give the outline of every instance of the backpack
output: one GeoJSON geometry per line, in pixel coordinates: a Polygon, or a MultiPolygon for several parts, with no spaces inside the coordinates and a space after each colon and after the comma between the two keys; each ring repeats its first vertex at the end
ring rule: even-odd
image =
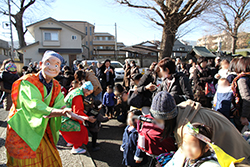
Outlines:
{"type": "MultiPolygon", "coordinates": [[[[177,150],[177,145],[176,147],[174,137],[169,137],[165,139],[162,140],[162,137],[163,129],[161,129],[154,123],[143,122],[141,126],[139,126],[140,119],[137,124],[138,137],[138,143],[137,147],[142,150],[148,154],[155,156],[157,156],[163,153],[164,153],[177,150]]],[[[146,115],[145,118],[148,119],[152,119],[153,121],[153,117],[149,115],[146,115]]]]}

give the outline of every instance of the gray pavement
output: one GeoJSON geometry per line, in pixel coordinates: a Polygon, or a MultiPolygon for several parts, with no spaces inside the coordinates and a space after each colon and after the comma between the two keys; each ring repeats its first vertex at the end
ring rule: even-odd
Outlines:
{"type": "Polygon", "coordinates": [[[123,167],[122,162],[123,153],[120,150],[120,146],[122,143],[122,137],[124,129],[125,128],[120,128],[118,127],[120,123],[115,119],[111,119],[109,122],[105,123],[102,124],[102,127],[98,135],[98,141],[97,141],[100,145],[98,146],[102,149],[97,152],[92,152],[91,147],[91,136],[89,139],[90,142],[87,146],[89,152],[97,167],[123,167]]]}

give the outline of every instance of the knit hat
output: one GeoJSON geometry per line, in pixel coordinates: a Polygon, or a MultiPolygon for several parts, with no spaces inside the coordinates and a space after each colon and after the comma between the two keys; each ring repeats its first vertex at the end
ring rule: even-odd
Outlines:
{"type": "Polygon", "coordinates": [[[59,54],[53,51],[49,50],[45,52],[42,59],[42,62],[44,62],[50,57],[48,56],[53,56],[59,59],[61,62],[62,64],[64,62],[64,58],[59,54]]]}
{"type": "Polygon", "coordinates": [[[93,86],[91,82],[89,81],[86,82],[85,81],[81,87],[82,88],[86,89],[90,91],[91,90],[93,90],[93,86]]]}
{"type": "Polygon", "coordinates": [[[17,70],[17,66],[13,63],[9,62],[11,63],[7,63],[5,66],[5,70],[9,72],[16,72],[17,70]]]}
{"type": "Polygon", "coordinates": [[[171,94],[170,94],[166,91],[162,91],[158,93],[157,93],[155,97],[153,99],[150,111],[152,116],[157,119],[169,120],[174,118],[176,117],[178,113],[176,104],[174,99],[171,94]]]}

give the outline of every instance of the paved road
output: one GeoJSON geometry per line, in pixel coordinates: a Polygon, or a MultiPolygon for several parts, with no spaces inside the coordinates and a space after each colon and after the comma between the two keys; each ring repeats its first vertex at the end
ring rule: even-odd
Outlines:
{"type": "Polygon", "coordinates": [[[100,145],[101,150],[97,152],[92,152],[91,147],[91,136],[89,140],[90,141],[87,147],[91,156],[95,163],[97,167],[123,167],[122,163],[121,165],[122,159],[122,153],[120,150],[120,146],[122,143],[122,136],[124,128],[119,128],[118,125],[120,124],[117,120],[113,119],[108,122],[102,124],[102,127],[99,133],[99,137],[98,142],[100,145]]]}

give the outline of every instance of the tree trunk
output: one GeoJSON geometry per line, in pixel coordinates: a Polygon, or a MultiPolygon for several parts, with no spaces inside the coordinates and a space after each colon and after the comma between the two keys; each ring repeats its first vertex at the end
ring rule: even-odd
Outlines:
{"type": "Polygon", "coordinates": [[[234,33],[232,36],[232,43],[231,50],[232,54],[235,54],[236,47],[236,43],[238,38],[237,37],[237,33],[234,33]]]}
{"type": "Polygon", "coordinates": [[[172,51],[174,45],[175,39],[175,34],[176,30],[172,29],[167,26],[166,25],[164,29],[163,27],[162,38],[161,45],[160,47],[161,51],[159,57],[159,61],[165,57],[171,57],[172,51]]]}
{"type": "Polygon", "coordinates": [[[25,38],[24,37],[24,33],[25,35],[23,28],[23,18],[22,20],[23,15],[22,13],[18,13],[14,16],[15,22],[15,27],[17,31],[18,35],[19,44],[19,48],[26,46],[25,38]]]}

